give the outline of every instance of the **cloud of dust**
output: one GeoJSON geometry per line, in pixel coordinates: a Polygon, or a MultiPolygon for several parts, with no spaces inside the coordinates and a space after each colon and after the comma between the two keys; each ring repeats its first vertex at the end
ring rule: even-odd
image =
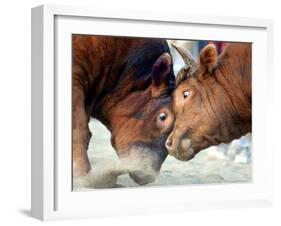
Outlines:
{"type": "Polygon", "coordinates": [[[155,178],[158,176],[159,172],[155,169],[154,165],[155,160],[151,154],[147,154],[151,151],[146,148],[133,147],[127,152],[129,153],[127,156],[115,161],[112,160],[110,161],[99,162],[98,164],[92,165],[92,169],[86,176],[75,178],[73,178],[73,186],[76,187],[99,188],[111,188],[115,187],[117,182],[118,176],[125,174],[137,172],[138,173],[142,173],[145,175],[149,175],[155,178]]]}

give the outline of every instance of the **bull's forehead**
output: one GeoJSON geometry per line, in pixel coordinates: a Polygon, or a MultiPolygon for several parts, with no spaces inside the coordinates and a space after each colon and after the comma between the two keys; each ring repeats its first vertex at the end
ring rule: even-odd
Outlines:
{"type": "Polygon", "coordinates": [[[143,119],[147,117],[145,116],[149,116],[154,113],[157,112],[162,109],[166,109],[171,110],[171,106],[172,98],[169,96],[162,98],[152,99],[143,106],[144,107],[142,110],[135,112],[136,113],[132,116],[138,119],[143,119]]]}
{"type": "Polygon", "coordinates": [[[152,100],[147,106],[144,112],[148,114],[151,114],[156,113],[162,109],[172,110],[172,97],[168,96],[169,97],[153,99],[152,100]]]}

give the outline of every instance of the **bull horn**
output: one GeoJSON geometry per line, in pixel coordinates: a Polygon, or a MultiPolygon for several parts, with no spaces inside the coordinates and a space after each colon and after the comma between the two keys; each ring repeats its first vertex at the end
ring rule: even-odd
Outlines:
{"type": "Polygon", "coordinates": [[[195,65],[196,64],[194,59],[191,53],[186,49],[174,43],[171,43],[171,44],[177,51],[181,56],[182,57],[185,64],[191,68],[193,68],[195,65]]]}
{"type": "Polygon", "coordinates": [[[182,82],[191,77],[192,77],[192,75],[195,70],[196,65],[195,61],[190,52],[186,49],[180,46],[173,43],[171,45],[174,47],[184,60],[185,66],[181,68],[176,77],[176,87],[178,87],[182,82]]]}

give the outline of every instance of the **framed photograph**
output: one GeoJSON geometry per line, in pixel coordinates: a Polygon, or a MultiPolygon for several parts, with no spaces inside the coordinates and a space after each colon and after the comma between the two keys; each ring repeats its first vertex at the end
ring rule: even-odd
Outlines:
{"type": "Polygon", "coordinates": [[[262,19],[189,15],[147,12],[131,12],[48,5],[32,8],[32,203],[32,216],[44,220],[170,212],[215,208],[228,208],[272,205],[273,199],[272,168],[274,147],[271,147],[270,126],[267,122],[272,105],[268,98],[272,93],[273,21],[262,19]]]}

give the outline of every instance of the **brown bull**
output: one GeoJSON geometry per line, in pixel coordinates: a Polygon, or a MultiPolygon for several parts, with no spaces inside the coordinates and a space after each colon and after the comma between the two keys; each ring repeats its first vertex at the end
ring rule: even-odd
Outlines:
{"type": "Polygon", "coordinates": [[[138,168],[129,174],[137,183],[144,184],[154,180],[162,164],[168,153],[165,147],[165,142],[172,128],[174,119],[171,110],[171,95],[175,85],[175,79],[172,68],[172,63],[167,42],[159,39],[124,38],[82,35],[73,35],[72,91],[73,135],[73,176],[79,176],[86,175],[90,168],[87,150],[91,135],[88,125],[91,116],[103,123],[112,134],[111,142],[120,158],[137,163],[138,168]]]}
{"type": "Polygon", "coordinates": [[[242,136],[251,131],[251,76],[252,72],[251,65],[251,44],[232,43],[228,45],[223,53],[218,56],[214,45],[208,45],[201,51],[199,63],[195,63],[188,51],[181,47],[174,45],[183,58],[187,66],[181,69],[177,77],[177,87],[173,95],[173,108],[176,118],[173,130],[167,140],[166,146],[170,154],[181,160],[188,160],[192,158],[201,150],[213,145],[217,145],[221,143],[227,143],[242,136]]]}

